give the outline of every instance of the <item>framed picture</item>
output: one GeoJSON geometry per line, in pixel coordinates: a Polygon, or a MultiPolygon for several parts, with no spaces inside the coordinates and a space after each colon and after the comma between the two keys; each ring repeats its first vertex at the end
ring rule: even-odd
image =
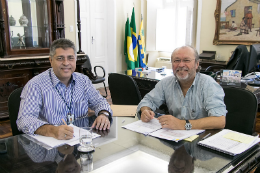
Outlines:
{"type": "Polygon", "coordinates": [[[259,8],[260,4],[260,0],[217,0],[217,3],[215,13],[214,12],[216,25],[214,38],[213,43],[215,45],[225,44],[250,45],[260,43],[260,10],[259,8]]]}

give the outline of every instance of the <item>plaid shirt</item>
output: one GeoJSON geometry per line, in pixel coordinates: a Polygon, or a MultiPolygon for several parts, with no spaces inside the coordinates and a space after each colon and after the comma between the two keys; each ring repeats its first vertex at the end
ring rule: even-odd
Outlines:
{"type": "Polygon", "coordinates": [[[75,120],[82,118],[88,115],[88,108],[94,110],[96,115],[102,110],[105,110],[109,112],[112,117],[112,111],[106,99],[101,96],[97,90],[93,87],[92,83],[87,76],[80,73],[74,72],[71,79],[69,86],[67,87],[58,79],[54,73],[52,67],[44,72],[36,76],[27,83],[24,88],[21,95],[20,109],[19,112],[17,122],[18,129],[23,132],[29,134],[33,134],[41,126],[45,124],[58,125],[63,125],[62,119],[67,120],[69,111],[62,97],[64,98],[68,105],[70,105],[71,98],[71,94],[73,93],[72,97],[71,112],[74,116],[75,120]],[[62,96],[61,98],[60,93],[62,96]]]}

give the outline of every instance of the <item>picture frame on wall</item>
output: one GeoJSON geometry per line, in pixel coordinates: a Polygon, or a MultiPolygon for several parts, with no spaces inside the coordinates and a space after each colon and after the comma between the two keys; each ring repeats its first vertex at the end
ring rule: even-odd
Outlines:
{"type": "Polygon", "coordinates": [[[213,43],[214,45],[231,44],[241,45],[240,44],[246,45],[250,45],[260,43],[260,8],[257,6],[260,6],[260,0],[217,0],[216,9],[214,14],[216,26],[215,27],[215,33],[213,43]]]}

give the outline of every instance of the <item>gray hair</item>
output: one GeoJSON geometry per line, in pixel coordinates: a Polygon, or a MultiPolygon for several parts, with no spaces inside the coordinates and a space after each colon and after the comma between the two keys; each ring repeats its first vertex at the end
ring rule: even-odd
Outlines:
{"type": "Polygon", "coordinates": [[[75,56],[77,55],[77,51],[76,50],[75,45],[71,40],[63,38],[59,38],[61,39],[58,39],[52,42],[50,49],[50,54],[49,54],[51,58],[51,60],[54,56],[56,52],[56,49],[61,48],[65,50],[69,48],[72,48],[74,51],[75,56]]]}
{"type": "MultiPolygon", "coordinates": [[[[199,55],[196,49],[189,45],[184,45],[186,46],[182,46],[177,48],[173,51],[171,55],[171,59],[172,59],[175,52],[180,49],[187,48],[191,48],[193,51],[195,59],[195,62],[199,62],[200,58],[199,60],[199,55]]],[[[196,68],[196,72],[199,72],[201,70],[201,66],[198,66],[197,70],[196,68]]]]}

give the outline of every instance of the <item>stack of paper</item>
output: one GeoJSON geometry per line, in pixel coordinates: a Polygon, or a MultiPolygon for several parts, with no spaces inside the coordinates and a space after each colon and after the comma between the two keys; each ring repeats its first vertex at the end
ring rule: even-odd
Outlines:
{"type": "Polygon", "coordinates": [[[158,119],[155,118],[150,121],[146,123],[141,121],[141,120],[128,124],[122,127],[133,131],[147,135],[148,135],[164,139],[171,140],[178,142],[179,141],[197,134],[204,132],[206,130],[180,130],[162,129],[162,127],[158,120],[158,119]]]}
{"type": "Polygon", "coordinates": [[[199,145],[207,147],[230,155],[236,155],[241,153],[245,151],[254,145],[260,142],[260,140],[257,135],[257,137],[256,137],[244,134],[230,130],[226,129],[225,129],[220,132],[198,143],[199,145]]]}
{"type": "MultiPolygon", "coordinates": [[[[71,125],[68,126],[72,126],[74,129],[74,137],[72,139],[68,140],[59,140],[52,137],[50,137],[39,135],[28,135],[33,138],[39,142],[40,142],[48,146],[53,148],[56,147],[61,146],[65,144],[67,144],[71,146],[78,144],[79,144],[79,127],[75,126],[71,124],[71,125]]],[[[101,136],[101,135],[94,133],[92,133],[92,139],[96,138],[100,136],[101,136]]]]}

